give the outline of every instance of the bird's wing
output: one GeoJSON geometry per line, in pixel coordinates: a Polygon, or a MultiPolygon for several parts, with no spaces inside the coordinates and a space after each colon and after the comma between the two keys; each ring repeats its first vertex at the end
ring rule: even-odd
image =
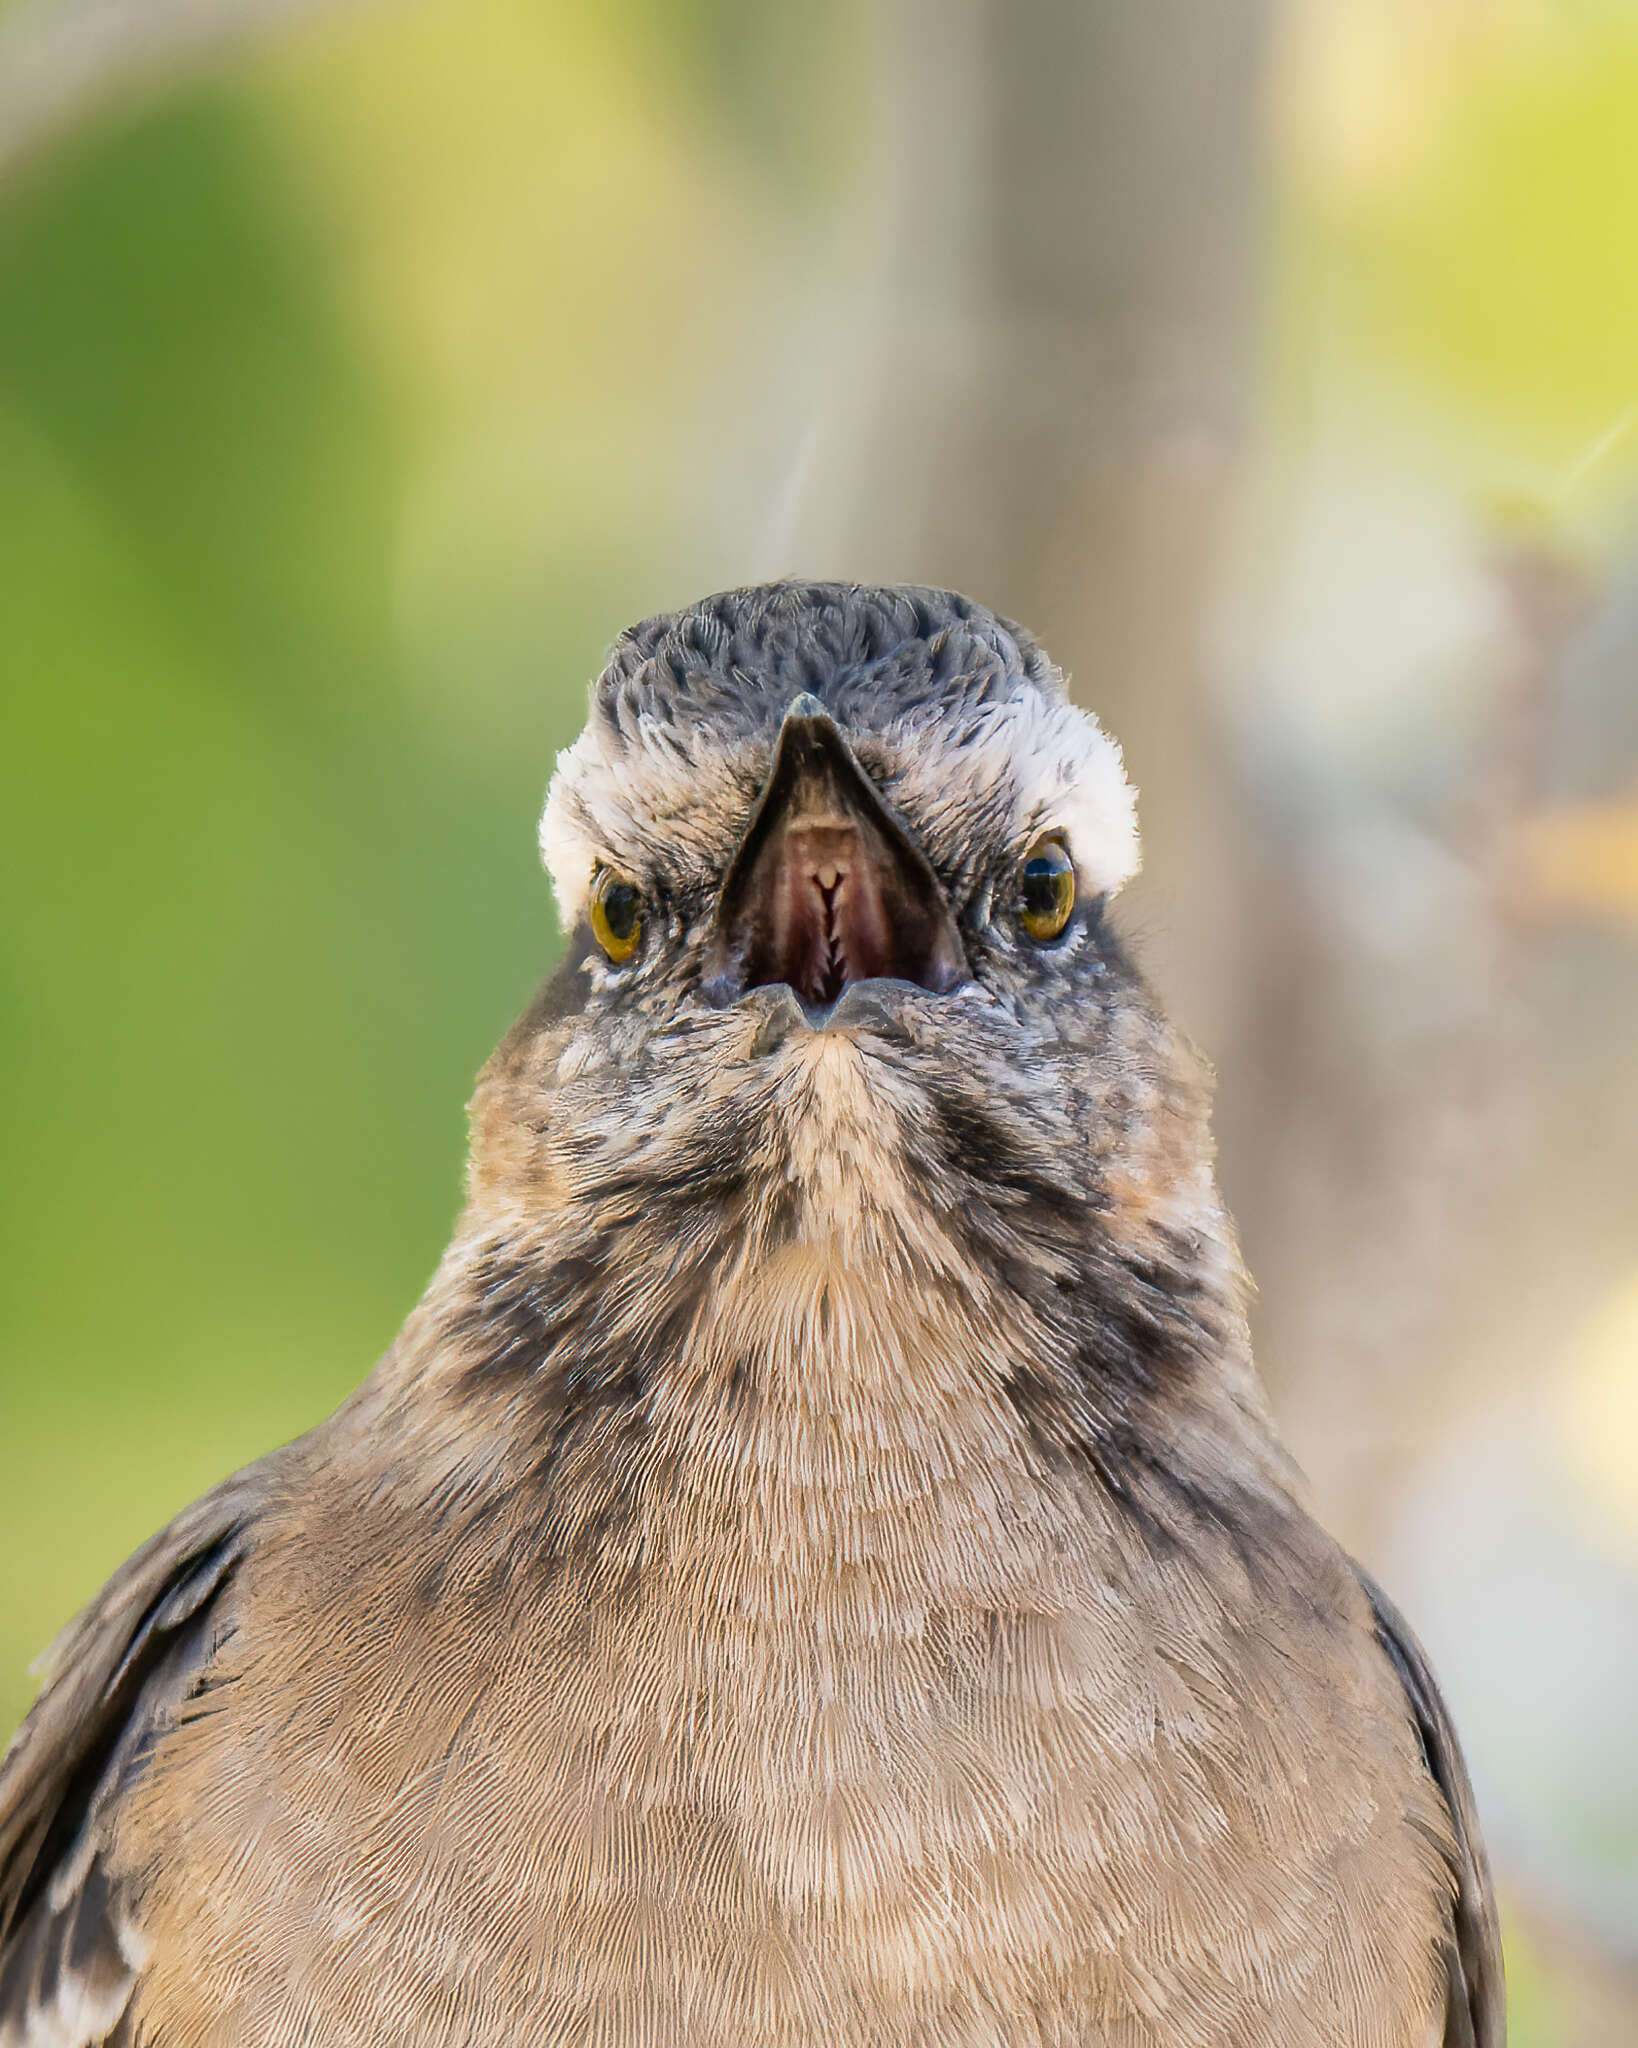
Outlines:
{"type": "Polygon", "coordinates": [[[178,1711],[201,1691],[211,1658],[232,1632],[231,1599],[224,1597],[248,1543],[254,1501],[251,1487],[242,1475],[194,1505],[134,1555],[46,1653],[47,1682],[0,1764],[0,2048],[85,2048],[108,2039],[118,2027],[144,1961],[144,1943],[104,1855],[123,1794],[178,1711]]]}
{"type": "Polygon", "coordinates": [[[1444,2048],[1505,2048],[1505,2018],[1503,1968],[1497,1914],[1472,1791],[1456,1734],[1423,1650],[1403,1616],[1368,1574],[1355,1567],[1371,1605],[1377,1636],[1404,1689],[1428,1770],[1445,1800],[1454,1825],[1456,1897],[1448,1962],[1449,1986],[1444,2048]]]}

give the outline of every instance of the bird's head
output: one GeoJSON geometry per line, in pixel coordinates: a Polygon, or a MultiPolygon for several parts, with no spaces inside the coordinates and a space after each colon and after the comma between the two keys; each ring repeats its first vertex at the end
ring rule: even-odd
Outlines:
{"type": "Polygon", "coordinates": [[[1061,679],[1029,636],[947,593],[783,585],[722,596],[628,633],[596,688],[588,730],[559,762],[541,832],[565,921],[587,938],[589,1014],[646,1018],[649,1032],[737,1009],[820,1033],[856,1031],[866,1017],[940,1013],[946,1026],[987,999],[1050,1006],[1091,966],[1100,912],[1138,865],[1134,801],[1115,744],[1066,697],[1061,679]]]}
{"type": "Polygon", "coordinates": [[[856,1263],[999,1261],[1054,1272],[1060,1243],[1095,1218],[1153,1250],[1218,1226],[1199,1076],[1121,952],[1107,910],[1139,862],[1134,800],[1115,741],[1069,699],[1060,675],[1030,635],[949,592],[786,583],[722,594],[627,631],[594,689],[588,728],[558,761],[540,835],[570,940],[566,961],[490,1063],[475,1102],[474,1211],[520,1228],[626,1234],[626,1259],[675,1266],[731,1240],[739,1258],[795,1241],[841,1244],[856,1263]]]}

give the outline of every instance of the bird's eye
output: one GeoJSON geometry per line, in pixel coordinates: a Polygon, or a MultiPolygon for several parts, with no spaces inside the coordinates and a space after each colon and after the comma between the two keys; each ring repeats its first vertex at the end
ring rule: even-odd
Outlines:
{"type": "Polygon", "coordinates": [[[620,966],[633,957],[641,940],[643,921],[643,898],[637,886],[608,867],[600,867],[594,879],[589,904],[589,917],[594,936],[612,962],[620,966]]]}
{"type": "Polygon", "coordinates": [[[1026,934],[1041,943],[1058,939],[1068,923],[1075,903],[1075,872],[1064,844],[1055,838],[1043,838],[1028,851],[1021,869],[1019,917],[1026,934]]]}

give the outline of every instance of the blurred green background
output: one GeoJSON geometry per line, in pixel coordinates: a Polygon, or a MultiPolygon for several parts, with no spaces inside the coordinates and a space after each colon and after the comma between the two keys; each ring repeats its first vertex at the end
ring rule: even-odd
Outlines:
{"type": "MultiPolygon", "coordinates": [[[[938,338],[947,268],[898,261],[891,221],[923,192],[899,92],[926,9],[855,3],[799,16],[728,0],[480,0],[246,9],[237,39],[197,47],[168,31],[58,95],[51,5],[0,5],[0,950],[6,1276],[0,1302],[0,1726],[25,1711],[28,1661],[129,1550],[217,1477],[319,1419],[372,1365],[425,1283],[459,1203],[465,1094],[558,944],[533,832],[554,752],[572,736],[604,646],[623,623],[723,584],[790,569],[966,579],[1047,629],[1025,574],[928,519],[894,552],[845,512],[906,463],[892,431],[976,376],[1022,390],[1104,306],[1088,289],[1008,348],[928,345],[902,394],[887,373],[907,323],[938,338]],[[854,417],[853,364],[887,421],[837,461],[854,417]]],[[[1244,71],[1202,77],[1200,107],[1231,94],[1244,117],[1243,237],[1189,332],[1227,355],[1204,373],[1181,347],[1163,389],[1235,387],[1224,417],[1192,397],[1154,475],[1213,492],[1208,541],[1149,570],[1168,616],[1182,580],[1199,587],[1201,694],[1151,726],[1162,683],[1106,698],[1095,633],[1078,653],[1080,685],[1130,742],[1151,812],[1154,950],[1224,1072],[1225,1167],[1268,1296],[1294,1241],[1259,1178],[1258,1008],[1190,942],[1188,902],[1228,872],[1186,776],[1192,747],[1230,818],[1256,817],[1255,865],[1289,848],[1294,789],[1424,846],[1454,758],[1482,754],[1482,680],[1514,660],[1482,561],[1518,537],[1582,593],[1566,730],[1508,820],[1509,902],[1535,901],[1525,1025],[1557,1048],[1531,1072],[1540,1121],[1508,1155],[1522,1239],[1550,1243],[1573,1314],[1489,1292],[1470,1324],[1548,1331],[1498,1395],[1457,1376],[1451,1458],[1493,1429],[1558,1443],[1554,1501],[1576,1502],[1566,1584],[1598,1587],[1583,1639],[1638,1586],[1638,1231],[1631,951],[1638,906],[1638,639],[1631,600],[1638,412],[1638,13],[1611,0],[1314,0],[1239,10],[1244,71]]],[[[1478,1767],[1527,1810],[1498,1853],[1514,1904],[1515,2039],[1525,2048],[1609,2040],[1633,1961],[1561,1904],[1590,1897],[1619,1920],[1638,1893],[1638,1778],[1619,1742],[1592,1798],[1539,1761],[1581,1736],[1561,1717],[1638,1666],[1573,1672],[1564,1694],[1474,1740],[1478,1767]]],[[[1468,1649],[1460,1614],[1507,1603],[1533,1570],[1430,1517],[1466,1468],[1390,1444],[1397,1507],[1371,1528],[1327,1454],[1359,1440],[1301,1377],[1345,1324],[1339,1281],[1314,1310],[1326,1344],[1267,1337],[1277,1399],[1339,1522],[1429,1580],[1419,1610],[1479,1719],[1538,1653],[1530,1634],[1468,1649]]],[[[1053,567],[1057,590],[1131,580],[1084,533],[1053,567]]],[[[1067,195],[1077,234],[1095,203],[1137,250],[1150,198],[1067,195]]],[[[907,231],[916,252],[961,244],[973,166],[960,159],[944,225],[907,231]]],[[[982,23],[952,133],[987,107],[982,23]]],[[[1451,896],[1428,950],[1478,921],[1451,896]]],[[[1137,294],[1151,274],[1128,249],[1113,270],[1137,294]]],[[[980,304],[1012,288],[968,258],[980,304]]]]}

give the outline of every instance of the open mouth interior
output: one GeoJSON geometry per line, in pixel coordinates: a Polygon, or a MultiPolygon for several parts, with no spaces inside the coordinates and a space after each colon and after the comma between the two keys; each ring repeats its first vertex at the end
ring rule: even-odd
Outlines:
{"type": "Polygon", "coordinates": [[[967,977],[965,953],[941,884],[924,855],[900,826],[855,761],[836,727],[814,702],[812,716],[793,711],[784,722],[773,770],[722,889],[711,979],[723,998],[776,983],[788,984],[808,1009],[825,1009],[857,981],[893,976],[942,993],[967,977]]]}
{"type": "Polygon", "coordinates": [[[793,824],[784,831],[767,882],[765,903],[743,966],[745,988],[785,981],[810,1008],[829,1005],[854,981],[890,975],[921,982],[936,968],[916,905],[906,897],[890,864],[872,857],[863,832],[849,820],[829,819],[793,824]]]}

